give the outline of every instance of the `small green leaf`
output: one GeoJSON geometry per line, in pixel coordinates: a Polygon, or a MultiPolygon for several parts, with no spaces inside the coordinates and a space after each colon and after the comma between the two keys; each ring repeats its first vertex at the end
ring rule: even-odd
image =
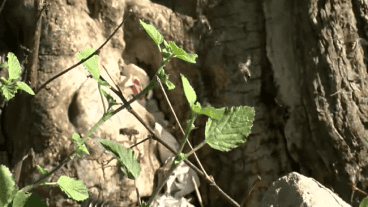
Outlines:
{"type": "Polygon", "coordinates": [[[73,179],[65,176],[60,176],[57,182],[57,183],[60,188],[68,197],[73,199],[77,201],[81,201],[86,199],[89,197],[88,192],[88,190],[84,183],[82,181],[73,179]]]}
{"type": "Polygon", "coordinates": [[[164,40],[162,35],[161,34],[155,27],[140,20],[139,20],[141,25],[146,31],[148,34],[153,40],[156,44],[156,45],[160,45],[163,41],[164,40]]]}
{"type": "Polygon", "coordinates": [[[164,64],[165,62],[169,62],[170,59],[176,55],[174,54],[171,46],[164,40],[164,46],[162,50],[161,51],[162,56],[164,64]]]}
{"type": "Polygon", "coordinates": [[[8,100],[14,98],[17,91],[18,86],[17,84],[18,80],[16,79],[11,79],[8,81],[2,77],[1,80],[3,84],[0,87],[0,91],[5,99],[8,100]]]}
{"type": "Polygon", "coordinates": [[[175,85],[171,82],[168,80],[169,76],[170,75],[165,74],[165,72],[163,68],[163,67],[162,65],[159,69],[157,74],[163,84],[165,84],[169,90],[173,90],[175,87],[175,85]]]}
{"type": "Polygon", "coordinates": [[[9,67],[7,62],[3,62],[5,63],[0,64],[0,68],[8,69],[8,67],[9,67]]]}
{"type": "Polygon", "coordinates": [[[83,154],[84,153],[88,155],[89,155],[89,152],[86,146],[83,142],[79,134],[75,133],[72,135],[72,139],[74,143],[75,142],[77,146],[77,150],[75,151],[75,155],[72,156],[71,159],[74,159],[75,156],[81,157],[83,154]]]}
{"type": "MultiPolygon", "coordinates": [[[[98,58],[100,58],[96,55],[95,55],[91,57],[91,58],[84,62],[84,64],[87,69],[92,75],[94,79],[98,81],[100,76],[100,73],[98,67],[98,58]]],[[[93,53],[94,53],[94,49],[92,48],[87,48],[76,55],[76,56],[80,61],[88,57],[93,53]]]]}
{"type": "Polygon", "coordinates": [[[102,92],[103,96],[105,96],[109,102],[110,107],[111,106],[116,105],[118,105],[118,104],[114,98],[107,92],[105,90],[101,89],[101,94],[102,92]]]}
{"type": "Polygon", "coordinates": [[[179,153],[175,160],[174,161],[171,167],[172,168],[176,168],[180,163],[182,161],[188,157],[183,153],[179,153]]]}
{"type": "Polygon", "coordinates": [[[198,114],[203,114],[208,116],[212,119],[217,119],[215,120],[221,119],[225,111],[225,108],[221,108],[219,109],[212,107],[202,107],[198,102],[196,106],[195,104],[192,108],[193,111],[198,114]]]}
{"type": "Polygon", "coordinates": [[[230,149],[238,147],[241,144],[245,143],[251,131],[252,126],[255,119],[255,113],[253,107],[243,106],[238,107],[232,107],[230,108],[226,107],[222,117],[218,120],[209,118],[205,128],[205,142],[213,148],[222,151],[229,151],[230,149]]]}
{"type": "Polygon", "coordinates": [[[37,167],[40,173],[44,176],[45,176],[50,172],[44,169],[44,168],[39,165],[37,165],[37,167]]]}
{"type": "Polygon", "coordinates": [[[22,90],[28,93],[28,94],[35,95],[35,93],[33,91],[26,83],[22,82],[16,82],[17,84],[17,88],[22,90]]]}
{"type": "Polygon", "coordinates": [[[196,94],[194,90],[187,79],[184,75],[180,74],[182,81],[183,86],[185,95],[190,106],[192,107],[196,101],[197,99],[197,98],[196,94]]]}
{"type": "Polygon", "coordinates": [[[152,207],[143,201],[142,202],[140,207],[152,207]]]}
{"type": "Polygon", "coordinates": [[[133,179],[137,179],[139,175],[141,170],[139,166],[135,156],[135,152],[129,149],[127,149],[121,145],[115,142],[108,140],[103,139],[99,139],[94,141],[96,142],[94,143],[100,143],[105,149],[109,151],[115,156],[118,161],[118,163],[125,171],[128,175],[128,178],[133,179]]]}
{"type": "Polygon", "coordinates": [[[197,54],[187,53],[181,48],[176,45],[175,42],[170,41],[169,43],[173,51],[173,52],[178,58],[190,63],[196,63],[196,59],[198,56],[197,54]]]}
{"type": "Polygon", "coordinates": [[[18,79],[21,73],[21,68],[19,62],[17,58],[13,53],[9,52],[7,56],[8,58],[9,74],[9,80],[14,79],[18,79]]]}

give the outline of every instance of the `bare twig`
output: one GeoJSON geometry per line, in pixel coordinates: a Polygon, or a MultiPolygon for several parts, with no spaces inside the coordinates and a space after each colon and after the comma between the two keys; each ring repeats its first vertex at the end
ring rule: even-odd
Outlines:
{"type": "Polygon", "coordinates": [[[29,71],[27,79],[28,79],[31,89],[32,87],[35,91],[37,90],[38,68],[38,60],[39,48],[41,32],[42,15],[44,11],[49,4],[44,4],[42,9],[40,12],[38,9],[40,4],[40,0],[35,0],[34,3],[35,13],[34,15],[36,19],[35,26],[34,34],[31,46],[30,47],[32,51],[30,54],[29,59],[28,66],[27,70],[29,71]]]}
{"type": "Polygon", "coordinates": [[[7,0],[4,0],[0,8],[0,13],[1,15],[1,11],[2,11],[7,0]]]}
{"type": "Polygon", "coordinates": [[[353,185],[352,184],[353,191],[357,191],[365,195],[366,196],[368,196],[368,193],[367,193],[364,191],[360,189],[353,185]]]}
{"type": "Polygon", "coordinates": [[[260,180],[261,182],[261,178],[260,175],[258,175],[256,180],[253,182],[252,187],[250,191],[247,196],[246,196],[244,200],[242,200],[241,205],[241,206],[245,206],[244,205],[249,198],[249,196],[253,190],[255,186],[259,183],[260,180]]]}
{"type": "Polygon", "coordinates": [[[201,206],[202,207],[203,207],[203,203],[199,190],[195,180],[193,176],[192,178],[192,181],[194,185],[197,197],[199,202],[201,206]]]}
{"type": "MultiPolygon", "coordinates": [[[[46,85],[63,75],[71,70],[76,67],[83,63],[95,55],[98,55],[101,49],[106,45],[109,40],[113,37],[120,27],[122,27],[125,22],[126,18],[122,21],[122,22],[116,29],[108,38],[96,51],[86,58],[80,61],[76,64],[70,67],[57,75],[53,77],[47,81],[36,91],[36,96],[44,87],[45,89],[46,85]]],[[[130,9],[129,13],[128,17],[129,17],[132,11],[130,9]]],[[[129,110],[129,107],[128,108],[129,110]]]]}

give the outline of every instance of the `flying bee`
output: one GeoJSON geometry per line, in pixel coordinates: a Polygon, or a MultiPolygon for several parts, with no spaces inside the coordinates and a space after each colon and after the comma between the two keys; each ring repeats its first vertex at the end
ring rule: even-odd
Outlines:
{"type": "Polygon", "coordinates": [[[240,72],[244,75],[244,79],[246,83],[247,82],[247,78],[250,78],[251,76],[251,74],[249,70],[249,67],[251,63],[251,60],[248,56],[248,59],[246,63],[241,63],[237,66],[240,68],[240,72]]]}

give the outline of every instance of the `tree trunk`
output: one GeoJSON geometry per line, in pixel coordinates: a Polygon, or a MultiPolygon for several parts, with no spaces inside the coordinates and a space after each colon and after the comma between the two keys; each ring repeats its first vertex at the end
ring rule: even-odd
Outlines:
{"type": "MultiPolygon", "coordinates": [[[[336,193],[344,200],[354,206],[358,206],[364,195],[357,192],[353,194],[352,185],[367,191],[366,168],[367,143],[364,139],[367,135],[365,127],[367,123],[367,81],[367,74],[363,55],[364,49],[358,40],[359,36],[365,38],[364,28],[368,19],[364,16],[367,12],[367,5],[361,1],[352,2],[336,1],[288,1],[284,0],[270,1],[247,1],[234,0],[221,2],[213,7],[204,7],[203,12],[212,27],[212,35],[218,37],[202,39],[203,50],[197,52],[204,68],[213,62],[221,61],[211,68],[214,72],[213,76],[202,75],[205,86],[206,98],[210,104],[217,106],[233,106],[246,105],[255,107],[256,120],[246,144],[227,153],[216,151],[207,147],[197,153],[209,174],[213,175],[218,185],[233,198],[244,206],[259,206],[265,192],[273,181],[293,171],[315,179],[336,193]],[[241,75],[239,65],[247,65],[252,75],[246,85],[241,75]],[[219,76],[217,71],[222,71],[221,67],[225,68],[227,76],[225,90],[221,88],[219,76]],[[248,195],[259,174],[262,179],[248,195]],[[211,91],[221,90],[218,94],[211,91]]],[[[201,192],[206,206],[223,206],[230,205],[218,193],[215,189],[206,184],[201,186],[201,192]]],[[[193,144],[198,144],[203,138],[206,118],[201,117],[198,122],[199,130],[193,132],[193,144]]]]}

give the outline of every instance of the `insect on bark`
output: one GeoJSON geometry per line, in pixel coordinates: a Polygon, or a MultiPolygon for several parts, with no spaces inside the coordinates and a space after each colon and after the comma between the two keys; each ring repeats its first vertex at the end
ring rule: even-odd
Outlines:
{"type": "Polygon", "coordinates": [[[250,78],[251,76],[251,74],[249,70],[249,67],[251,63],[251,59],[249,57],[246,63],[241,63],[237,66],[240,68],[240,72],[243,74],[245,82],[247,82],[247,78],[250,78]]]}

